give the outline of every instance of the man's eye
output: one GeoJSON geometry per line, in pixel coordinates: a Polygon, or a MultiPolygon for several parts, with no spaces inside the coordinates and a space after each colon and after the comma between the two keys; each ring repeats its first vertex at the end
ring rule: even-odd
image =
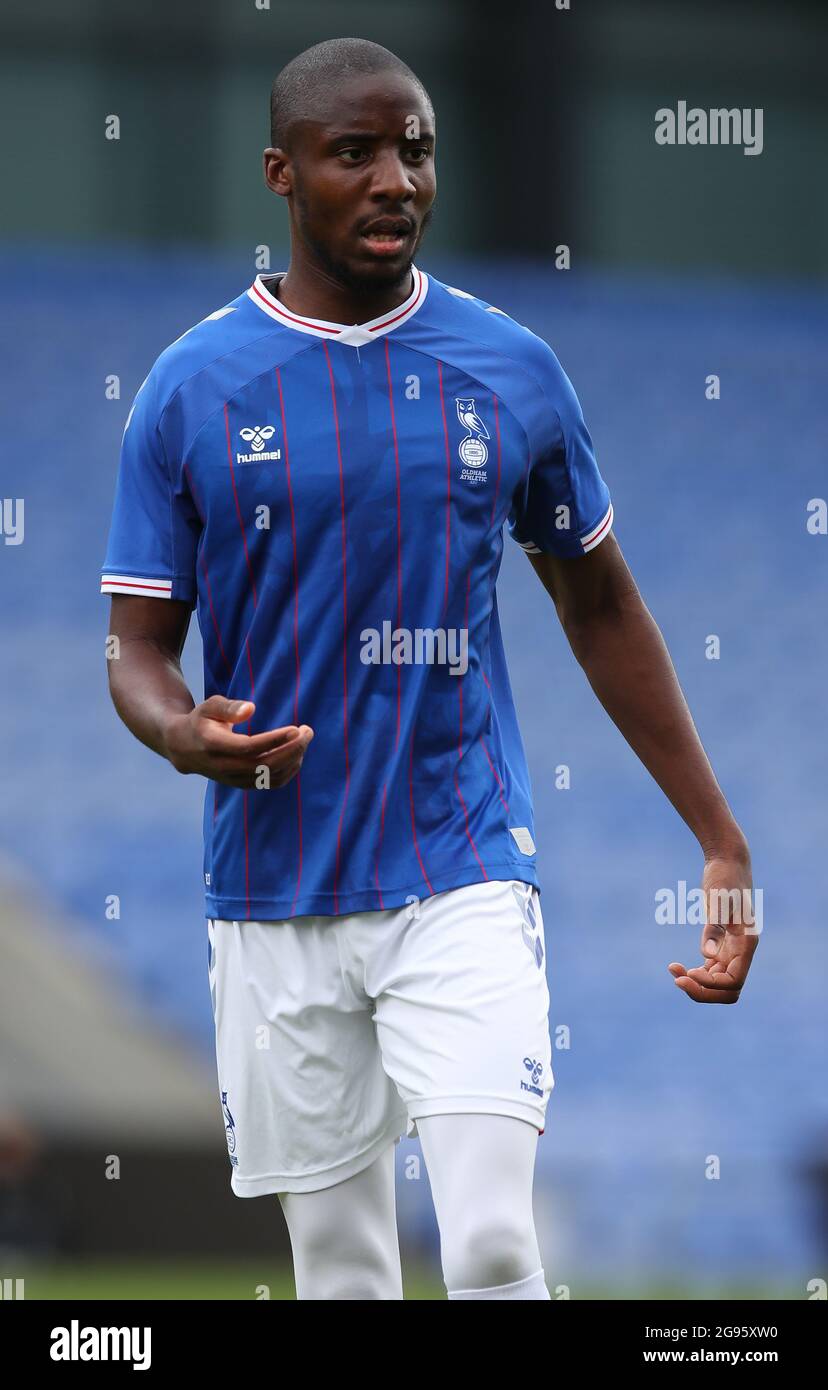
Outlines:
{"type": "Polygon", "coordinates": [[[423,162],[428,158],[429,150],[427,147],[415,147],[409,150],[409,155],[413,156],[416,160],[416,162],[423,162]]]}
{"type": "Polygon", "coordinates": [[[339,150],[339,154],[345,158],[349,162],[358,162],[364,155],[364,151],[358,147],[350,147],[339,150]]]}

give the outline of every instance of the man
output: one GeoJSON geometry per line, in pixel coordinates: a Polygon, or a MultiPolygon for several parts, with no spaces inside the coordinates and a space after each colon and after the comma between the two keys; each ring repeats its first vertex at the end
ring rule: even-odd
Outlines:
{"type": "MultiPolygon", "coordinates": [[[[443,1271],[449,1299],[549,1299],[531,1212],[535,1151],[552,1085],[545,956],[529,780],[506,671],[495,592],[506,523],[548,590],[573,650],[605,708],[701,843],[705,889],[749,890],[749,849],[706,760],[665,648],[611,534],[612,507],[574,391],[550,347],[491,305],[432,279],[414,264],[435,196],[433,107],[420,82],[401,60],[374,43],[348,38],[314,46],[288,65],[274,83],[265,182],[289,204],[292,255],[287,273],[263,277],[164,351],[141,388],[127,422],[103,590],[113,594],[111,628],[121,644],[109,671],[113,702],[130,731],[183,772],[206,776],[204,869],[219,1086],[236,1194],[278,1194],[290,1231],[299,1299],[401,1299],[394,1195],[394,1141],[419,1132],[440,1226],[443,1271]],[[178,663],[194,604],[204,644],[206,701],[195,705],[178,663]]],[[[702,967],[669,966],[678,987],[698,1002],[736,1002],[756,939],[731,921],[704,928],[702,967]]]]}

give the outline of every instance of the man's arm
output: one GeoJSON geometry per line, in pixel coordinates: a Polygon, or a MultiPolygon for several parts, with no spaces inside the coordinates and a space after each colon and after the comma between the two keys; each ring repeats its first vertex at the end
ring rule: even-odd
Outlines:
{"type": "MultiPolygon", "coordinates": [[[[640,759],[698,839],[705,857],[704,890],[751,890],[750,857],[747,842],[719,786],[698,735],[661,632],[644,603],[613,534],[581,558],[563,559],[546,552],[528,557],[553,600],[564,632],[598,699],[640,759]]],[[[677,982],[692,998],[706,1002],[735,1002],[758,938],[731,923],[717,925],[716,912],[710,912],[701,943],[707,965],[688,972],[676,962],[670,968],[677,982]]]]}
{"type": "Polygon", "coordinates": [[[269,787],[281,787],[297,773],[313,733],[309,726],[279,728],[251,736],[233,733],[231,726],[250,719],[255,709],[253,702],[232,700],[216,695],[196,706],[179,664],[191,616],[189,604],[180,601],[114,594],[111,607],[110,634],[118,639],[108,660],[109,688],[117,713],[136,738],[170,761],[180,773],[197,773],[229,785],[246,788],[262,787],[261,768],[269,768],[269,787]]]}

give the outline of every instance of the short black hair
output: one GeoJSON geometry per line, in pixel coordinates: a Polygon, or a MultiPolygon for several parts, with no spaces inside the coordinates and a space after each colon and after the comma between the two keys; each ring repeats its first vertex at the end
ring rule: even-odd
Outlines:
{"type": "Polygon", "coordinates": [[[355,74],[374,74],[387,71],[397,72],[412,80],[420,89],[429,108],[433,111],[432,103],[423,84],[409,66],[393,53],[379,44],[361,38],[345,37],[321,42],[301,52],[280,71],[273,83],[270,102],[271,132],[271,145],[276,148],[287,149],[292,123],[312,111],[317,90],[324,83],[330,86],[334,82],[355,74]]]}

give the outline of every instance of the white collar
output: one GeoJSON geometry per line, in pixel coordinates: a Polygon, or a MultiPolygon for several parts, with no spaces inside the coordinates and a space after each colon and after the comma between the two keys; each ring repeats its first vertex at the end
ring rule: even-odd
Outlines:
{"type": "Polygon", "coordinates": [[[389,332],[412,317],[424,302],[428,288],[428,277],[412,265],[413,289],[408,299],[394,309],[370,321],[355,325],[347,325],[298,316],[290,311],[265,287],[262,276],[258,275],[247,292],[254,304],[264,312],[285,326],[299,332],[322,338],[330,338],[355,347],[360,347],[389,332]]]}

